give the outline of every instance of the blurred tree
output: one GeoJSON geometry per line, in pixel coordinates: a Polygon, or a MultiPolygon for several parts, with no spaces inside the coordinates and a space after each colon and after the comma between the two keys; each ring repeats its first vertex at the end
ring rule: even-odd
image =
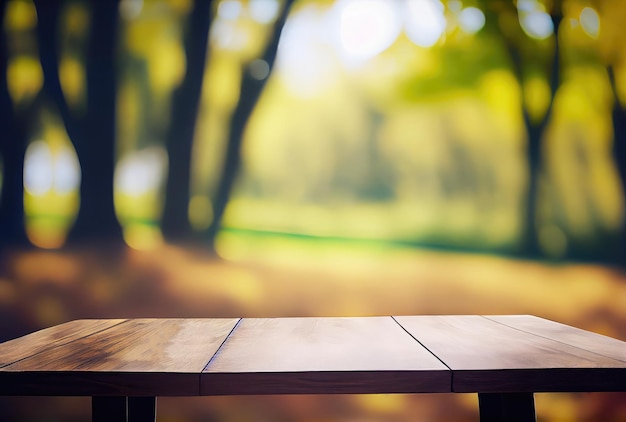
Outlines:
{"type": "Polygon", "coordinates": [[[184,45],[187,61],[185,78],[172,97],[172,110],[170,126],[166,135],[166,144],[169,160],[169,167],[166,188],[166,200],[162,220],[162,228],[164,236],[171,241],[190,240],[193,234],[190,225],[188,212],[190,196],[190,167],[195,129],[199,106],[206,60],[206,56],[211,19],[212,1],[206,0],[196,0],[188,18],[188,26],[184,41],[184,45]]]}
{"type": "Polygon", "coordinates": [[[73,143],[81,165],[80,208],[77,219],[68,237],[70,243],[90,241],[111,241],[116,244],[122,241],[121,227],[115,215],[113,196],[113,178],[115,166],[116,69],[117,35],[119,15],[119,0],[91,2],[91,21],[88,38],[85,48],[86,86],[87,95],[85,113],[79,113],[71,109],[64,94],[59,76],[59,46],[60,18],[64,2],[60,0],[34,0],[39,19],[37,29],[40,58],[44,74],[44,85],[43,90],[60,112],[68,134],[73,143]]]}
{"type": "Polygon", "coordinates": [[[606,66],[613,97],[612,120],[614,132],[613,150],[623,189],[626,189],[626,82],[625,77],[626,59],[626,50],[623,43],[623,23],[626,16],[626,2],[608,2],[600,0],[596,0],[592,3],[601,14],[601,25],[600,34],[595,45],[594,52],[599,53],[601,62],[606,66]]]}
{"type": "Polygon", "coordinates": [[[548,12],[553,28],[552,36],[541,39],[532,39],[524,33],[518,8],[512,2],[505,0],[488,1],[487,16],[488,28],[496,32],[508,50],[514,75],[518,79],[521,90],[523,120],[526,130],[526,154],[528,162],[528,173],[526,195],[526,204],[523,216],[523,227],[521,239],[521,254],[533,258],[541,257],[543,253],[539,241],[537,217],[538,193],[543,164],[542,151],[542,141],[549,123],[556,95],[561,79],[561,56],[559,34],[560,25],[563,17],[561,0],[554,0],[548,12]],[[548,94],[546,104],[533,104],[532,82],[534,77],[547,81],[548,94]]]}
{"type": "Polygon", "coordinates": [[[613,101],[612,112],[613,136],[614,136],[613,147],[613,155],[615,158],[623,189],[626,189],[626,105],[620,97],[618,90],[615,73],[614,65],[608,65],[608,72],[614,97],[613,101]]]}
{"type": "MultiPolygon", "coordinates": [[[[532,258],[542,258],[547,252],[547,246],[540,241],[542,228],[538,220],[539,198],[552,203],[540,207],[554,209],[548,225],[556,227],[564,241],[560,254],[569,259],[589,260],[615,263],[621,261],[625,250],[623,232],[607,226],[600,216],[592,185],[586,182],[595,171],[584,136],[579,133],[569,135],[569,149],[572,153],[570,164],[576,167],[580,175],[559,186],[554,179],[557,170],[553,166],[548,173],[545,150],[550,149],[545,139],[559,88],[576,69],[592,68],[598,66],[598,51],[605,53],[602,59],[606,65],[614,95],[612,118],[614,136],[613,155],[617,169],[624,185],[624,143],[620,141],[623,130],[624,114],[613,67],[620,66],[623,49],[621,42],[621,23],[611,31],[610,27],[620,22],[617,3],[610,3],[613,13],[606,13],[602,22],[602,33],[615,32],[611,36],[592,41],[597,35],[589,35],[586,42],[574,37],[571,28],[586,24],[579,21],[578,11],[592,5],[573,1],[555,0],[544,2],[525,1],[522,7],[515,7],[510,1],[486,1],[489,26],[499,37],[507,48],[512,68],[520,86],[522,103],[521,107],[527,142],[526,152],[528,167],[526,202],[523,218],[524,223],[520,246],[522,255],[532,258]],[[568,217],[574,211],[563,209],[570,192],[581,198],[586,229],[577,228],[568,217]],[[549,17],[551,33],[533,34],[533,28],[524,25],[525,13],[549,17]],[[546,187],[546,192],[540,193],[540,186],[546,187]],[[565,10],[568,14],[564,20],[565,10]]],[[[605,3],[599,1],[596,5],[600,11],[605,3]]],[[[564,157],[558,160],[564,163],[568,159],[564,157]]],[[[596,14],[592,8],[589,13],[596,14]]]]}
{"type": "Polygon", "coordinates": [[[250,117],[274,66],[280,36],[283,28],[292,6],[294,0],[285,0],[280,13],[274,22],[265,48],[260,58],[266,63],[268,70],[266,77],[259,79],[247,69],[242,72],[239,97],[232,116],[223,167],[213,202],[213,211],[214,217],[205,234],[212,245],[221,225],[221,221],[240,167],[241,157],[241,148],[245,130],[250,117]]]}
{"type": "MultiPolygon", "coordinates": [[[[612,111],[613,139],[613,155],[616,161],[616,165],[620,178],[623,192],[626,194],[626,106],[621,100],[619,94],[615,75],[614,66],[610,65],[608,68],[609,75],[614,96],[612,111]]],[[[622,266],[626,266],[626,224],[623,221],[621,231],[618,235],[621,240],[615,253],[618,265],[622,266]]]]}
{"type": "Polygon", "coordinates": [[[28,245],[25,229],[24,218],[24,185],[23,181],[24,159],[27,144],[26,121],[25,112],[26,104],[32,103],[32,98],[24,98],[22,102],[14,103],[9,92],[8,69],[11,56],[9,41],[16,41],[8,36],[5,22],[8,0],[0,0],[0,29],[2,33],[0,45],[0,124],[2,131],[0,138],[0,160],[2,175],[0,202],[0,248],[7,246],[23,246],[28,245]]]}
{"type": "MultiPolygon", "coordinates": [[[[613,96],[612,113],[613,139],[613,146],[612,151],[621,182],[623,195],[626,193],[626,89],[619,89],[626,83],[623,79],[624,68],[626,64],[626,52],[624,48],[622,39],[623,33],[623,23],[626,16],[626,2],[598,2],[598,9],[603,12],[603,26],[600,38],[600,50],[604,64],[606,65],[613,96]],[[622,79],[618,78],[621,70],[622,79]]],[[[617,251],[618,263],[622,266],[626,265],[626,222],[623,222],[620,236],[621,242],[617,251]]]]}

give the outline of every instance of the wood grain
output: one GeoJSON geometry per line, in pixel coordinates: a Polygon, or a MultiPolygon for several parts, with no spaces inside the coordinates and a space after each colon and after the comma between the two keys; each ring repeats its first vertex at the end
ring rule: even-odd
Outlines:
{"type": "Polygon", "coordinates": [[[458,392],[563,391],[617,391],[626,389],[626,363],[547,338],[513,328],[481,316],[406,316],[395,318],[400,324],[453,371],[453,389],[458,392]]]}
{"type": "Polygon", "coordinates": [[[38,331],[19,338],[8,341],[0,344],[0,368],[17,361],[42,352],[71,342],[75,340],[109,328],[126,321],[122,319],[110,319],[108,320],[76,320],[38,331]]]}
{"type": "Polygon", "coordinates": [[[422,391],[441,392],[450,391],[450,372],[434,356],[422,347],[389,317],[366,317],[362,318],[297,318],[243,319],[207,367],[201,379],[201,394],[258,394],[392,392],[422,391]]]}
{"type": "Polygon", "coordinates": [[[564,324],[530,315],[501,315],[497,316],[485,316],[489,319],[522,331],[543,337],[549,338],[566,344],[624,362],[626,362],[626,343],[616,339],[573,327],[564,324]]]}
{"type": "Polygon", "coordinates": [[[0,380],[16,378],[15,373],[27,372],[36,375],[26,383],[35,391],[37,387],[37,374],[48,386],[53,385],[56,390],[76,394],[83,390],[87,394],[120,394],[129,390],[136,395],[198,395],[199,374],[236,324],[239,319],[136,319],[130,320],[90,336],[81,338],[62,346],[47,350],[31,358],[27,358],[0,370],[0,380]]]}
{"type": "Polygon", "coordinates": [[[191,319],[81,320],[47,329],[1,344],[0,395],[183,396],[231,394],[293,394],[461,392],[626,391],[625,343],[620,341],[531,316],[471,316],[414,316],[345,318],[191,319]]]}

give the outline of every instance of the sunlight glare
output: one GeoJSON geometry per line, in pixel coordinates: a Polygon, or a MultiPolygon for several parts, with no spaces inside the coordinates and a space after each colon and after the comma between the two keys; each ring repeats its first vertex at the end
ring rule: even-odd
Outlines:
{"type": "Polygon", "coordinates": [[[554,31],[554,27],[550,16],[544,12],[532,12],[520,18],[520,23],[525,33],[533,38],[540,39],[547,39],[554,31]]]}
{"type": "Polygon", "coordinates": [[[280,3],[276,0],[251,0],[249,4],[249,8],[251,17],[256,21],[263,24],[267,24],[274,21],[278,15],[280,8],[280,3]]]}
{"type": "Polygon", "coordinates": [[[239,18],[242,12],[242,5],[240,1],[236,0],[226,0],[219,3],[217,14],[218,18],[226,20],[235,20],[239,18]]]}
{"type": "Polygon", "coordinates": [[[461,29],[465,32],[469,34],[475,34],[483,28],[485,24],[485,16],[483,12],[479,9],[474,7],[467,7],[460,12],[458,18],[461,29]]]}
{"type": "Polygon", "coordinates": [[[127,20],[131,20],[137,18],[141,12],[144,4],[143,0],[122,0],[119,4],[119,12],[122,18],[127,20]]]}
{"type": "Polygon", "coordinates": [[[517,6],[520,25],[525,33],[532,38],[543,40],[554,34],[554,25],[551,17],[545,10],[544,6],[536,0],[520,0],[517,6]]]}
{"type": "Polygon", "coordinates": [[[581,10],[580,16],[580,21],[583,31],[590,37],[594,39],[598,38],[600,30],[600,19],[596,10],[590,7],[586,7],[581,10]]]}
{"type": "Polygon", "coordinates": [[[517,5],[518,11],[521,12],[529,13],[534,11],[537,7],[537,0],[518,0],[517,5]]]}
{"type": "Polygon", "coordinates": [[[224,20],[218,20],[211,25],[210,34],[210,41],[219,47],[219,48],[227,50],[238,51],[244,48],[248,41],[248,38],[246,32],[238,30],[236,26],[233,22],[224,20]]]}
{"type": "Polygon", "coordinates": [[[222,49],[237,51],[242,49],[248,43],[248,38],[245,31],[238,30],[236,21],[241,17],[243,11],[243,7],[241,2],[237,0],[226,0],[219,3],[216,19],[211,25],[209,35],[211,43],[222,49]]]}
{"type": "Polygon", "coordinates": [[[115,171],[115,189],[120,192],[132,196],[138,196],[159,189],[164,179],[168,162],[167,153],[160,147],[152,147],[128,154],[119,161],[115,171]]]}
{"type": "Polygon", "coordinates": [[[280,75],[280,79],[293,94],[305,98],[309,98],[314,96],[336,79],[336,73],[333,69],[333,64],[331,60],[330,51],[324,43],[324,37],[329,31],[328,21],[322,18],[315,8],[310,6],[302,9],[287,21],[280,37],[276,61],[276,71],[280,75]]]}
{"type": "Polygon", "coordinates": [[[408,12],[406,16],[407,20],[406,25],[406,33],[410,40],[417,45],[423,47],[431,47],[440,39],[444,32],[446,27],[446,20],[444,14],[444,5],[438,0],[407,0],[408,12]]]}
{"type": "Polygon", "coordinates": [[[56,191],[63,194],[79,189],[81,178],[81,172],[79,163],[76,155],[74,151],[68,147],[64,147],[57,155],[54,161],[54,186],[56,191]]]}
{"type": "Polygon", "coordinates": [[[29,194],[36,195],[42,195],[51,190],[53,181],[53,159],[52,154],[48,145],[44,140],[38,140],[31,143],[27,148],[24,160],[24,187],[29,194]]]}
{"type": "Polygon", "coordinates": [[[447,4],[448,9],[454,13],[457,14],[461,12],[463,8],[462,3],[461,1],[457,0],[450,0],[447,4]]]}
{"type": "Polygon", "coordinates": [[[368,60],[385,50],[394,42],[401,30],[401,26],[395,2],[391,2],[384,0],[345,0],[337,3],[336,7],[339,15],[339,40],[343,59],[347,61],[361,62],[368,60]]]}

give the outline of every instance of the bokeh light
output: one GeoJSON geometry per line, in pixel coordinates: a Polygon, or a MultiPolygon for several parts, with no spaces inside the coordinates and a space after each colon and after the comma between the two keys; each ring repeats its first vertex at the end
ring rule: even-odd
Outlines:
{"type": "Polygon", "coordinates": [[[545,39],[552,35],[554,31],[554,27],[551,16],[545,11],[545,6],[537,0],[521,0],[517,2],[519,21],[521,26],[525,33],[532,38],[541,39],[545,39]]]}
{"type": "Polygon", "coordinates": [[[332,51],[328,44],[328,34],[333,28],[329,24],[327,17],[312,6],[308,6],[294,13],[285,25],[282,31],[277,52],[276,69],[281,81],[296,95],[305,98],[314,96],[324,89],[330,86],[337,77],[336,69],[333,64],[332,51]]]}
{"type": "Polygon", "coordinates": [[[32,2],[24,1],[11,1],[5,3],[6,10],[5,11],[5,17],[4,22],[2,22],[4,28],[8,31],[15,31],[33,29],[37,23],[37,14],[35,6],[32,2]]]}
{"type": "Polygon", "coordinates": [[[590,7],[586,7],[581,10],[579,19],[584,32],[593,39],[597,39],[600,33],[600,18],[596,10],[590,7]]]}
{"type": "Polygon", "coordinates": [[[264,59],[258,59],[249,64],[249,71],[251,75],[254,79],[261,80],[265,79],[269,76],[270,72],[270,66],[264,59]]]}
{"type": "Polygon", "coordinates": [[[43,131],[51,139],[33,141],[27,147],[24,159],[24,206],[27,236],[32,243],[38,247],[50,249],[59,248],[65,241],[68,230],[72,223],[78,207],[78,191],[80,187],[81,177],[80,166],[74,150],[69,143],[63,132],[55,130],[43,131]]]}
{"type": "Polygon", "coordinates": [[[121,158],[116,168],[115,175],[115,189],[120,192],[132,196],[139,196],[148,192],[158,190],[162,184],[164,179],[167,166],[167,154],[161,147],[152,147],[131,153],[121,158]]]}
{"type": "Polygon", "coordinates": [[[123,19],[130,20],[137,18],[141,14],[144,4],[144,0],[120,0],[119,7],[120,15],[123,19]]]}
{"type": "Polygon", "coordinates": [[[166,151],[161,147],[149,147],[127,154],[121,158],[116,168],[114,177],[115,187],[115,208],[123,227],[123,235],[126,242],[131,248],[139,250],[151,250],[164,242],[161,231],[158,225],[163,204],[162,199],[162,194],[167,173],[168,157],[166,151]]]}
{"type": "Polygon", "coordinates": [[[46,142],[42,140],[37,140],[29,144],[25,153],[24,166],[24,186],[26,191],[34,195],[42,195],[50,191],[53,185],[54,173],[52,154],[50,148],[46,142]]]}
{"type": "Polygon", "coordinates": [[[212,43],[220,48],[228,50],[233,50],[235,51],[240,50],[245,46],[248,41],[248,39],[245,33],[238,30],[232,20],[217,20],[212,26],[210,32],[210,38],[212,43]]]}
{"type": "MultiPolygon", "coordinates": [[[[267,42],[279,34],[285,0],[171,0],[119,0],[117,75],[115,144],[107,144],[117,164],[105,167],[82,149],[94,138],[69,138],[102,128],[79,125],[99,116],[87,105],[91,89],[89,44],[93,2],[63,2],[58,38],[59,79],[67,105],[49,95],[37,43],[37,18],[32,0],[9,0],[2,39],[8,54],[7,81],[16,122],[29,122],[15,144],[0,142],[4,168],[19,164],[5,146],[26,148],[23,179],[0,173],[2,191],[23,194],[26,239],[6,244],[0,267],[0,301],[6,337],[76,318],[139,316],[256,316],[472,313],[532,313],[626,339],[626,284],[618,253],[624,231],[626,202],[619,158],[612,149],[622,145],[611,107],[624,97],[623,51],[626,1],[552,0],[296,0],[281,31],[276,63],[267,42]],[[211,23],[205,68],[189,51],[196,7],[209,7],[211,23]],[[114,207],[105,219],[80,219],[79,206],[110,191],[101,187],[114,188],[114,207]],[[541,173],[530,169],[529,141],[541,144],[541,173]],[[81,168],[99,170],[101,186],[83,192],[94,177],[81,178],[81,168]],[[192,180],[178,192],[165,191],[171,174],[192,180]],[[554,50],[561,54],[559,83],[549,79],[554,50]],[[264,87],[252,113],[242,112],[253,97],[247,89],[264,87]],[[102,242],[93,228],[113,228],[112,243],[102,242]],[[527,187],[538,180],[535,209],[531,209],[527,187]],[[608,66],[614,66],[616,87],[607,76],[608,66]],[[563,28],[554,26],[562,11],[563,28]],[[193,128],[194,140],[181,134],[193,128]],[[224,175],[233,175],[231,190],[224,175]],[[245,128],[243,138],[231,136],[245,128]],[[201,94],[197,115],[193,106],[201,94]]],[[[476,397],[415,397],[374,395],[361,397],[291,397],[265,398],[212,398],[181,406],[178,398],[158,404],[162,420],[247,420],[259,415],[268,420],[315,421],[346,420],[471,420],[476,417],[476,397]]],[[[537,399],[537,419],[553,421],[598,413],[603,421],[626,412],[624,396],[540,395],[537,399]]],[[[89,402],[74,406],[69,402],[43,401],[61,409],[62,420],[89,420],[89,402]]],[[[54,411],[24,404],[19,411],[29,415],[6,420],[45,420],[54,411]]],[[[0,401],[3,411],[17,408],[13,397],[0,401]]]]}
{"type": "Polygon", "coordinates": [[[407,11],[405,15],[406,20],[405,25],[405,30],[408,37],[417,45],[423,47],[430,47],[437,43],[444,33],[447,25],[444,13],[444,5],[438,0],[407,0],[407,11]]]}
{"type": "Polygon", "coordinates": [[[484,13],[479,9],[475,7],[466,7],[459,13],[458,18],[459,25],[463,31],[469,34],[474,34],[479,31],[484,27],[486,21],[484,13]]]}
{"type": "Polygon", "coordinates": [[[358,64],[375,56],[389,47],[401,31],[401,25],[398,8],[399,3],[382,0],[341,0],[336,3],[334,7],[338,17],[339,44],[342,58],[349,64],[358,64]]]}
{"type": "Polygon", "coordinates": [[[243,9],[242,3],[238,0],[224,0],[219,3],[218,8],[218,13],[217,15],[219,19],[228,20],[235,20],[240,17],[243,9]]]}
{"type": "Polygon", "coordinates": [[[146,251],[154,249],[163,244],[163,238],[161,232],[157,227],[150,225],[133,223],[129,223],[124,229],[124,239],[128,246],[133,249],[142,251],[146,251]]]}
{"type": "Polygon", "coordinates": [[[56,155],[54,169],[54,187],[56,191],[62,194],[70,193],[79,189],[81,177],[80,166],[75,151],[74,151],[68,147],[61,149],[56,155]]]}
{"type": "Polygon", "coordinates": [[[249,12],[252,18],[256,21],[262,24],[266,24],[270,23],[274,21],[278,15],[281,6],[278,0],[250,0],[248,7],[249,7],[249,12]]]}

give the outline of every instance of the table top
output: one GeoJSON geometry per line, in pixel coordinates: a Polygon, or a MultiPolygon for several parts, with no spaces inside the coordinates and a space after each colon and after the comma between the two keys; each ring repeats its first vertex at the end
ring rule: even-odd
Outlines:
{"type": "Polygon", "coordinates": [[[591,391],[626,391],[626,342],[533,316],[523,315],[484,316],[474,315],[431,316],[174,319],[132,319],[78,320],[52,327],[0,344],[0,395],[84,395],[175,396],[262,394],[401,393],[591,391]]]}

